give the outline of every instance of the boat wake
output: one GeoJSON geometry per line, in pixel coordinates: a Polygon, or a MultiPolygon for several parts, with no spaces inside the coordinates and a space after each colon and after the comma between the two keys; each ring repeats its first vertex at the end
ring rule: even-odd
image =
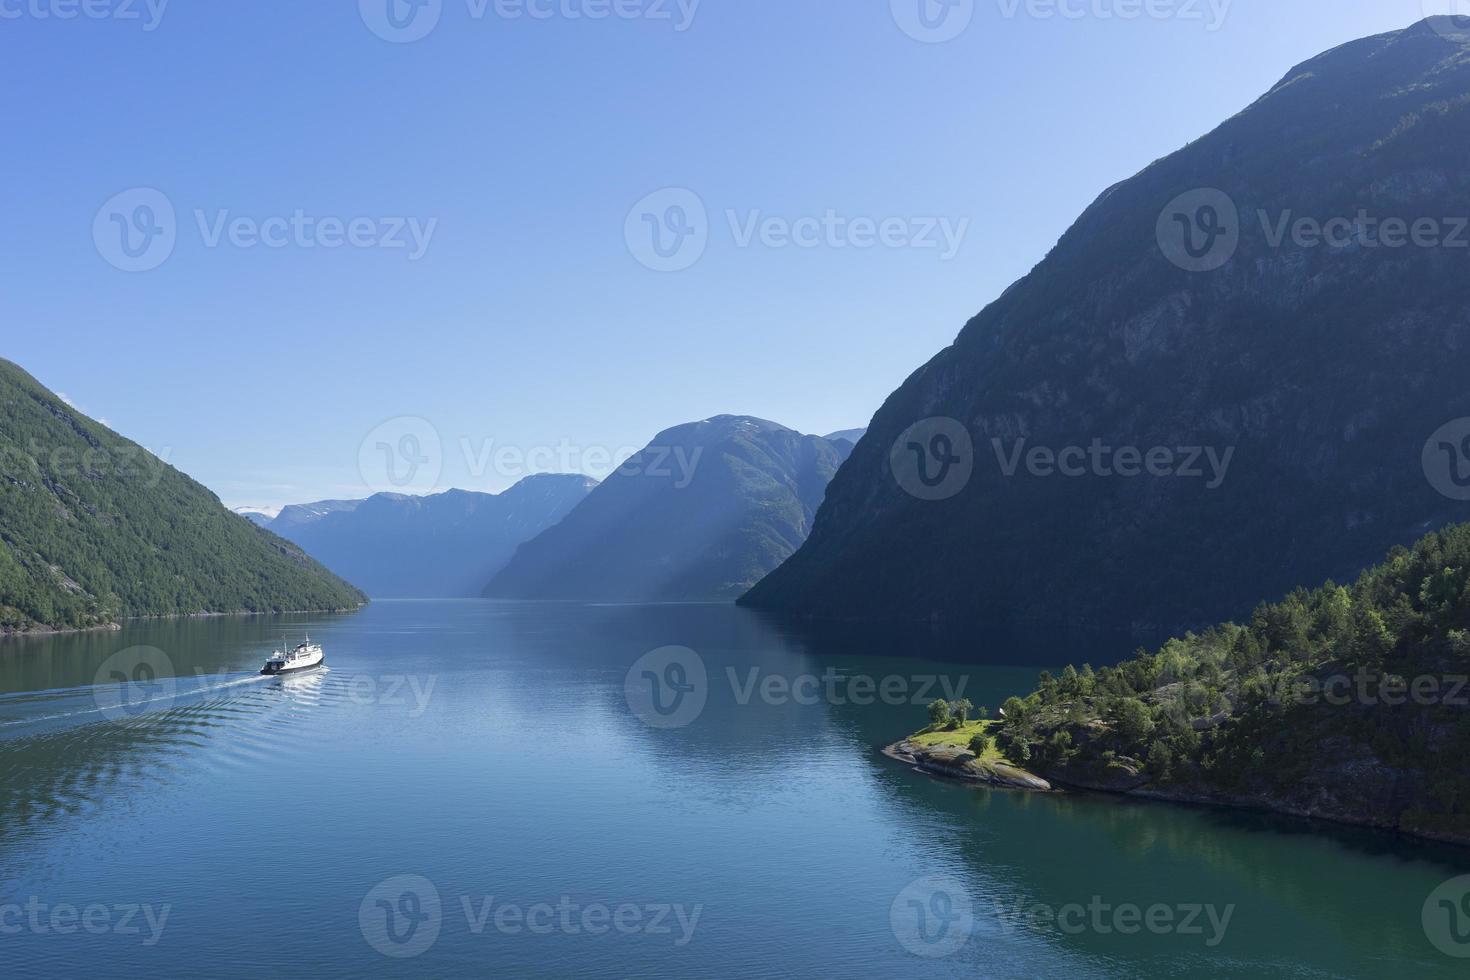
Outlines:
{"type": "Polygon", "coordinates": [[[102,684],[0,695],[0,731],[52,722],[62,722],[73,719],[85,722],[99,716],[114,720],[127,720],[141,716],[160,707],[171,707],[240,687],[259,686],[278,679],[254,674],[161,678],[144,683],[102,684]]]}

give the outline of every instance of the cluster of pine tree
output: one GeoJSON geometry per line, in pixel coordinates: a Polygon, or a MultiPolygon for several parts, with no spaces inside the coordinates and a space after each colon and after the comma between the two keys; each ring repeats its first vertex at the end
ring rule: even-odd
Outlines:
{"type": "Polygon", "coordinates": [[[1395,548],[1384,563],[1363,573],[1352,587],[1329,583],[1259,607],[1247,624],[1226,624],[1170,641],[1154,654],[1143,652],[1113,668],[1067,667],[1059,678],[1044,672],[1034,694],[1006,701],[996,742],[1013,760],[1043,772],[1135,772],[1157,784],[1267,793],[1300,779],[1328,753],[1354,753],[1383,767],[1420,775],[1430,811],[1442,817],[1470,819],[1470,660],[1470,526],[1456,526],[1429,535],[1410,548],[1395,548]]]}

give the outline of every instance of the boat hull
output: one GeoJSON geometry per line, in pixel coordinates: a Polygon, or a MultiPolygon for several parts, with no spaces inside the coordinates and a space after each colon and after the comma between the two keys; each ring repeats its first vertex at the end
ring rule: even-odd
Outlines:
{"type": "Polygon", "coordinates": [[[318,659],[314,662],[300,665],[293,665],[278,669],[273,669],[268,665],[260,672],[262,676],[283,676],[316,669],[325,665],[324,657],[318,659]]]}

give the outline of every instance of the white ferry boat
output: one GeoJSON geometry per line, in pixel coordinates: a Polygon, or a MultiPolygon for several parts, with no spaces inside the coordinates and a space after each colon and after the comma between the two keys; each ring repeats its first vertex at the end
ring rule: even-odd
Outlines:
{"type": "Polygon", "coordinates": [[[311,642],[308,637],[306,641],[289,650],[276,651],[268,660],[261,671],[261,675],[281,675],[315,668],[324,665],[324,651],[320,645],[311,642]]]}

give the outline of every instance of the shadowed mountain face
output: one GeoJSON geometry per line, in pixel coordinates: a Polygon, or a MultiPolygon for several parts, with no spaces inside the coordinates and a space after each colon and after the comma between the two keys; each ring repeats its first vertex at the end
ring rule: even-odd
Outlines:
{"type": "Polygon", "coordinates": [[[286,508],[270,527],[376,598],[457,598],[478,596],[486,581],[504,566],[519,545],[561,520],[597,483],[580,475],[542,475],[530,477],[498,495],[455,490],[429,497],[380,494],[362,501],[329,501],[286,508]]]}
{"type": "Polygon", "coordinates": [[[357,608],[365,597],[288,543],[227,510],[213,493],[140,447],[81,414],[12,363],[0,359],[0,631],[92,627],[130,617],[357,608]]]}
{"type": "Polygon", "coordinates": [[[804,435],[767,421],[747,417],[723,416],[667,430],[604,482],[560,524],[524,546],[484,593],[497,598],[662,601],[733,599],[792,553],[805,537],[830,479],[850,451],[850,444],[804,435]]]}
{"type": "Polygon", "coordinates": [[[1389,549],[1466,512],[1470,424],[1440,428],[1470,414],[1470,155],[1470,45],[1442,20],[1348,44],[1296,68],[1263,98],[1212,133],[1101,195],[1030,275],[1011,287],[890,397],[831,487],[807,544],[745,598],[750,605],[836,618],[940,619],[1066,627],[1177,628],[1233,617],[1304,582],[1353,576],[1389,549]]]}

